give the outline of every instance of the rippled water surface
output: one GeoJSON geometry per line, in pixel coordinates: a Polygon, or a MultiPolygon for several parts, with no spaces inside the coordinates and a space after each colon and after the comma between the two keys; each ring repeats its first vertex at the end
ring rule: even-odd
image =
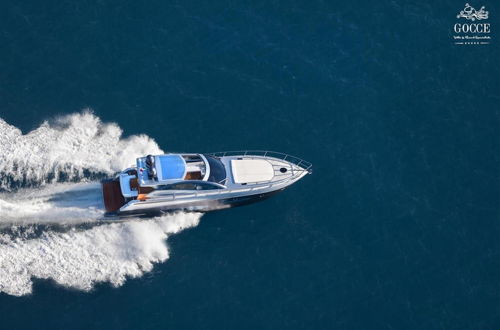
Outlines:
{"type": "Polygon", "coordinates": [[[496,3],[473,3],[490,11],[491,45],[453,45],[452,29],[464,4],[451,1],[435,2],[219,2],[168,1],[138,2],[74,1],[30,2],[3,5],[0,23],[0,328],[222,329],[494,329],[500,324],[500,228],[499,49],[495,21],[500,8],[496,3]],[[258,204],[200,215],[179,213],[153,219],[118,222],[103,222],[99,180],[133,163],[136,156],[165,151],[204,152],[242,149],[270,149],[295,155],[313,163],[315,172],[281,194],[258,204]]]}

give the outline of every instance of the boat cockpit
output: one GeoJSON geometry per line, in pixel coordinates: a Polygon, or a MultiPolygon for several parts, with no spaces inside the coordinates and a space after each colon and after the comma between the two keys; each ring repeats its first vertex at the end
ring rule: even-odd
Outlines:
{"type": "Polygon", "coordinates": [[[137,159],[138,178],[140,186],[154,186],[165,183],[171,182],[174,180],[198,180],[205,181],[210,168],[206,166],[207,162],[204,156],[200,154],[167,154],[155,156],[150,155],[137,159]]]}
{"type": "Polygon", "coordinates": [[[151,192],[157,190],[190,190],[194,189],[201,190],[225,188],[226,174],[225,168],[221,161],[217,158],[212,156],[200,154],[167,154],[154,156],[150,155],[136,159],[136,167],[127,169],[120,173],[119,178],[122,195],[126,198],[138,198],[151,192]]]}

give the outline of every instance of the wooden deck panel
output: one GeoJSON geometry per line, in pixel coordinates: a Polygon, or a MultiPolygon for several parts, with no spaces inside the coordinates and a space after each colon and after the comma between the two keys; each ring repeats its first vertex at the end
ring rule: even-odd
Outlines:
{"type": "Polygon", "coordinates": [[[107,212],[116,212],[119,208],[125,204],[125,200],[121,192],[120,185],[119,181],[103,181],[102,186],[103,196],[105,208],[107,212]]]}

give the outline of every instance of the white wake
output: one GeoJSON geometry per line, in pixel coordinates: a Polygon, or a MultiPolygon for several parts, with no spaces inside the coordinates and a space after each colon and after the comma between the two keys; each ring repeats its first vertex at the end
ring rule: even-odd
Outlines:
{"type": "Polygon", "coordinates": [[[151,270],[154,263],[165,261],[169,255],[166,239],[170,235],[198,224],[201,215],[180,213],[144,220],[134,219],[124,222],[106,222],[102,220],[102,202],[100,184],[92,180],[92,175],[110,175],[134,163],[136,157],[148,154],[163,153],[155,141],[147,136],[140,135],[123,138],[122,131],[116,124],[103,122],[89,110],[44,122],[36,129],[25,134],[0,118],[0,212],[0,292],[18,296],[32,293],[33,279],[50,279],[63,286],[88,291],[97,283],[108,282],[115,286],[121,286],[128,278],[140,276],[151,270]]]}
{"type": "Polygon", "coordinates": [[[134,135],[127,138],[122,138],[122,129],[114,123],[104,123],[96,116],[89,111],[59,117],[51,121],[46,121],[34,130],[24,134],[15,126],[10,125],[0,118],[0,189],[8,190],[15,186],[39,185],[49,182],[78,180],[88,175],[102,173],[110,174],[123,169],[135,163],[135,158],[149,153],[154,154],[162,153],[156,142],[152,139],[145,135],[134,135]]]}
{"type": "Polygon", "coordinates": [[[0,292],[18,296],[25,295],[32,292],[33,278],[51,279],[60,285],[86,291],[91,290],[96,283],[103,282],[109,282],[114,286],[121,286],[126,279],[140,276],[145,272],[151,271],[154,263],[165,261],[170,255],[165,241],[170,234],[176,233],[186,228],[196,226],[200,218],[199,214],[177,214],[146,220],[136,220],[120,223],[106,224],[82,231],[76,228],[64,233],[49,230],[42,233],[40,237],[34,238],[26,238],[22,235],[8,234],[0,234],[0,292]]]}

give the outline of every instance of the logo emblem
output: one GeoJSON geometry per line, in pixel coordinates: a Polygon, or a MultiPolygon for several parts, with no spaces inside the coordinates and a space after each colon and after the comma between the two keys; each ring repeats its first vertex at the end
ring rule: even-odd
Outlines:
{"type": "Polygon", "coordinates": [[[486,8],[483,6],[481,7],[479,11],[478,11],[471,6],[467,2],[464,9],[457,15],[457,18],[462,18],[462,17],[472,21],[479,20],[488,19],[488,16],[489,12],[484,10],[486,8]]]}
{"type": "Polygon", "coordinates": [[[492,38],[491,35],[491,24],[488,22],[489,12],[485,10],[485,6],[482,6],[479,11],[474,8],[467,2],[464,9],[456,16],[457,20],[453,27],[454,36],[453,34],[454,45],[486,45],[490,44],[492,38]],[[467,19],[465,21],[461,20],[463,18],[467,19]]]}

